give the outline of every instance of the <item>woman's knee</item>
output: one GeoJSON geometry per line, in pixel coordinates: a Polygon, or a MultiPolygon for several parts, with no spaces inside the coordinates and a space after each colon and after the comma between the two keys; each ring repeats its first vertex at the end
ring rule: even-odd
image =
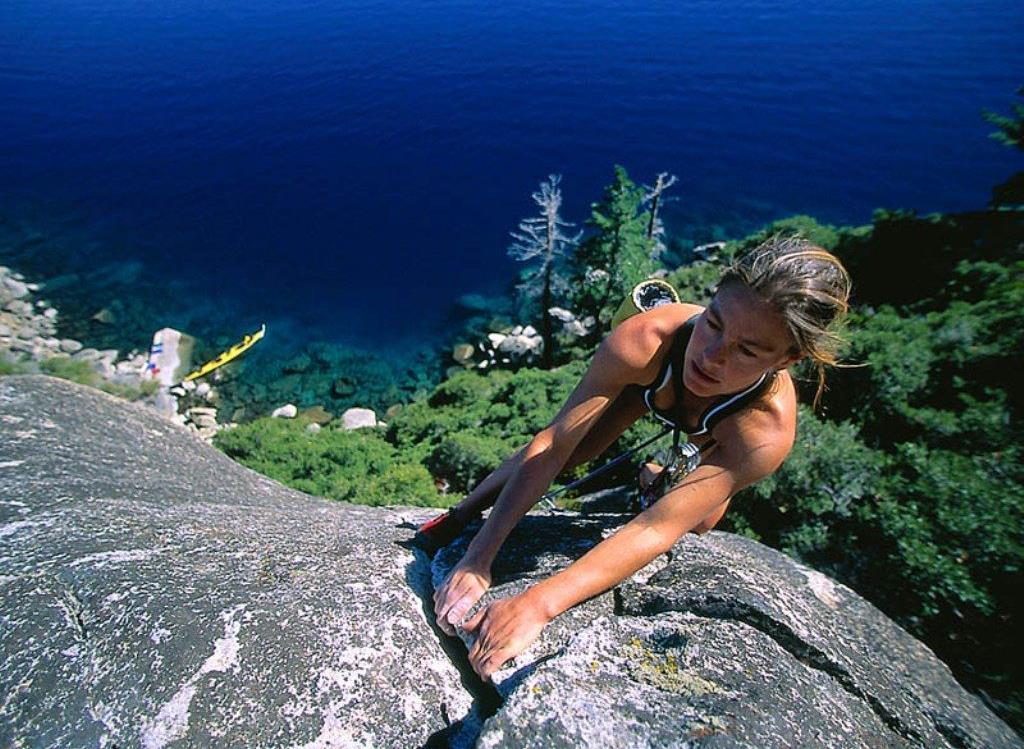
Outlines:
{"type": "Polygon", "coordinates": [[[664,470],[662,466],[652,462],[648,462],[641,466],[638,479],[641,489],[646,489],[657,476],[664,470]]]}

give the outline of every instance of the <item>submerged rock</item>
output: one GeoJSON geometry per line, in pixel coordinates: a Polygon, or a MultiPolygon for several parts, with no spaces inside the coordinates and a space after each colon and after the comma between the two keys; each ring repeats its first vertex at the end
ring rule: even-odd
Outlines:
{"type": "Polygon", "coordinates": [[[333,415],[321,406],[317,405],[298,412],[298,416],[305,419],[313,424],[322,426],[332,421],[333,415]]]}
{"type": "Polygon", "coordinates": [[[453,360],[460,364],[465,364],[471,362],[475,352],[475,348],[472,344],[464,343],[458,343],[453,346],[452,355],[453,360]]]}
{"type": "Polygon", "coordinates": [[[91,316],[91,320],[104,324],[114,324],[117,320],[115,313],[109,308],[104,307],[91,316]]]}

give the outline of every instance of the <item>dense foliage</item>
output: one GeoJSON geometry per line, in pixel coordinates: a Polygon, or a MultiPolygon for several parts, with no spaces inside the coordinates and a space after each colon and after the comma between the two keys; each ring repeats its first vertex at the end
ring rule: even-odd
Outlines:
{"type": "MultiPolygon", "coordinates": [[[[217,434],[215,444],[230,456],[256,470],[300,490],[322,496],[365,504],[401,504],[447,506],[455,502],[552,420],[581,377],[586,365],[580,360],[549,371],[527,367],[516,372],[501,370],[484,375],[469,371],[458,372],[438,386],[429,398],[394,408],[387,427],[346,430],[332,423],[316,432],[309,432],[307,419],[288,420],[265,418],[217,434]]],[[[658,431],[653,425],[641,422],[626,432],[617,444],[630,444],[658,431]]],[[[565,475],[569,479],[584,474],[586,464],[565,475]]],[[[629,470],[607,480],[623,482],[629,470]]]]}
{"type": "MultiPolygon", "coordinates": [[[[847,330],[846,366],[833,372],[819,412],[800,406],[797,444],[780,471],[737,496],[721,527],[760,539],[847,583],[932,647],[960,678],[1016,726],[1024,725],[1024,665],[1013,636],[1024,621],[1019,593],[1024,555],[1024,479],[1020,418],[1023,401],[1015,381],[1024,364],[1024,212],[998,205],[975,213],[920,216],[904,211],[877,211],[870,226],[828,227],[805,215],[779,221],[704,258],[671,269],[668,278],[688,301],[706,302],[730,257],[774,233],[798,233],[838,254],[853,275],[855,296],[847,330]]],[[[386,429],[345,432],[331,427],[310,435],[301,422],[263,420],[218,435],[217,445],[248,465],[306,491],[356,502],[446,505],[458,499],[551,420],[582,375],[595,345],[575,341],[554,358],[569,363],[549,369],[456,373],[425,397],[396,409],[386,429]]],[[[614,182],[594,209],[589,236],[579,247],[575,305],[605,321],[638,276],[648,273],[649,244],[642,233],[641,193],[618,168],[614,182]],[[602,262],[615,273],[593,274],[602,262]]],[[[658,427],[645,420],[633,426],[606,452],[606,458],[654,433],[658,427]]],[[[814,390],[811,372],[795,368],[804,404],[814,390]]],[[[619,483],[634,480],[631,467],[607,479],[619,483]]]]}
{"type": "Polygon", "coordinates": [[[580,318],[592,316],[598,321],[594,331],[598,338],[608,331],[610,322],[624,295],[637,283],[650,275],[658,267],[652,257],[655,253],[655,241],[647,236],[650,214],[644,209],[645,191],[631,180],[623,167],[616,165],[614,180],[605,190],[602,200],[593,204],[588,226],[593,232],[581,244],[572,258],[568,304],[580,318]]]}

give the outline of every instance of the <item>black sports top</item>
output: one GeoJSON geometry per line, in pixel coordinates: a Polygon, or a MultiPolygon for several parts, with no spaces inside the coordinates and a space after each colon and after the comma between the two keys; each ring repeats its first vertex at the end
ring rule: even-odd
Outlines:
{"type": "Polygon", "coordinates": [[[699,312],[680,326],[667,356],[655,381],[642,389],[643,398],[652,415],[660,421],[685,433],[691,438],[708,434],[713,427],[725,417],[738,411],[757,398],[771,383],[776,373],[773,369],[765,373],[753,384],[741,391],[722,397],[705,410],[695,427],[687,426],[677,412],[680,406],[684,389],[682,367],[682,360],[699,312]],[[674,411],[660,409],[653,404],[653,397],[668,381],[671,377],[675,395],[674,411]],[[673,378],[673,364],[678,364],[673,378]]]}

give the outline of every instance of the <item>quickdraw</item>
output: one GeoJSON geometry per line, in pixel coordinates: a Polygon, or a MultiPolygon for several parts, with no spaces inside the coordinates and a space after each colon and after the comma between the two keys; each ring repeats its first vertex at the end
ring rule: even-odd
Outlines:
{"type": "Polygon", "coordinates": [[[700,465],[703,455],[714,443],[713,439],[699,447],[694,443],[681,441],[681,429],[667,426],[661,433],[630,449],[582,477],[559,489],[546,493],[537,501],[550,511],[558,509],[552,499],[557,495],[575,488],[618,465],[643,448],[657,441],[670,432],[673,432],[673,442],[664,468],[646,488],[639,491],[631,503],[633,509],[641,512],[649,507],[700,465]]]}
{"type": "Polygon", "coordinates": [[[673,443],[663,469],[658,474],[646,487],[639,490],[634,501],[634,510],[641,512],[647,509],[700,465],[702,458],[702,448],[691,442],[680,443],[679,433],[676,429],[673,443]]]}

